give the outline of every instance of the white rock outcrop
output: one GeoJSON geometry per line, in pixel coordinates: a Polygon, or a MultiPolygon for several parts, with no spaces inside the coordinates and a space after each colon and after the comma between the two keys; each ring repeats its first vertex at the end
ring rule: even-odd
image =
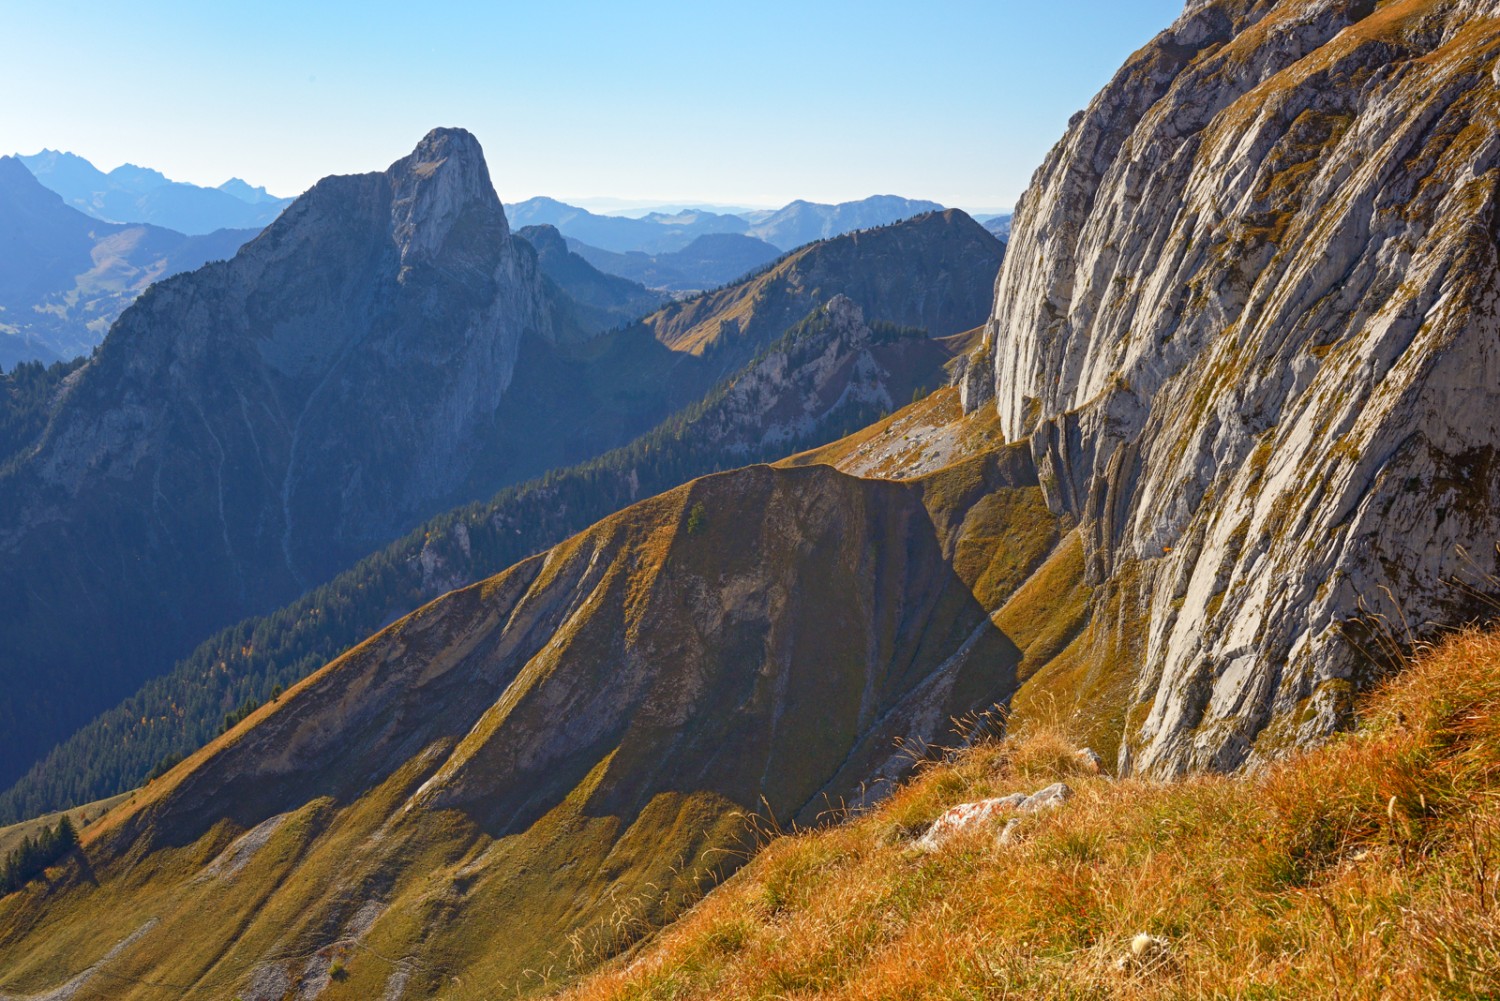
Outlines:
{"type": "Polygon", "coordinates": [[[1462,593],[1445,581],[1465,568],[1458,547],[1489,555],[1500,534],[1500,352],[1496,246],[1500,176],[1500,3],[1457,0],[1211,0],[1191,3],[1176,24],[1131,58],[1049,155],[1020,204],[983,351],[993,355],[993,393],[965,384],[970,408],[994,405],[1009,440],[1029,439],[1050,506],[1080,523],[1090,583],[1123,596],[1121,629],[1141,634],[1143,652],[1119,771],[1163,775],[1256,763],[1344,724],[1362,653],[1349,628],[1365,607],[1415,624],[1463,617],[1462,593]]]}
{"type": "MultiPolygon", "coordinates": [[[[950,808],[936,819],[914,846],[918,851],[935,851],[957,834],[996,822],[1003,816],[1038,812],[1059,806],[1072,796],[1072,790],[1065,783],[1057,782],[1029,795],[1018,793],[960,804],[950,808]]],[[[1013,818],[1005,827],[1000,837],[1000,843],[1008,842],[1017,822],[1013,818]]]]}

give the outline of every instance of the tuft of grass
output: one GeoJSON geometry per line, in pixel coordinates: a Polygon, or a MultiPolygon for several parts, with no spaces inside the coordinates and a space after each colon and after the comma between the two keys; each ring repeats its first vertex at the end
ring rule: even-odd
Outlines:
{"type": "Polygon", "coordinates": [[[776,838],[746,867],[653,941],[561,993],[567,1000],[808,998],[1463,998],[1500,997],[1500,632],[1469,630],[1426,653],[1364,703],[1361,729],[1253,776],[1208,776],[1165,784],[1090,774],[1058,723],[1033,722],[921,768],[878,809],[840,825],[776,838]],[[1060,809],[1024,818],[1020,839],[1000,847],[991,830],[958,836],[934,854],[912,851],[910,840],[944,810],[959,802],[1039,787],[1062,777],[1076,792],[1060,809]]]}

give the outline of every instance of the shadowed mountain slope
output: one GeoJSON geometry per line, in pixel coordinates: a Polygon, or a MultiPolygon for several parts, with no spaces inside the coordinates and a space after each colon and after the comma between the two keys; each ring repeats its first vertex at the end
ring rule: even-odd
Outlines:
{"type": "Polygon", "coordinates": [[[560,289],[576,314],[579,327],[587,333],[596,333],[648,314],[663,305],[664,297],[633,280],[599,270],[587,260],[569,249],[563,237],[551,225],[533,225],[515,232],[536,251],[539,266],[543,274],[560,289]]]}
{"type": "Polygon", "coordinates": [[[768,330],[783,331],[835,292],[859,302],[871,319],[924,329],[937,338],[974,328],[968,321],[978,305],[993,302],[993,281],[984,277],[999,270],[1005,246],[958,209],[921,216],[902,223],[819,242],[787,255],[763,272],[730,286],[666,308],[645,320],[657,339],[674,350],[700,354],[746,338],[754,342],[768,330]],[[878,311],[872,303],[887,304],[878,311]]]}

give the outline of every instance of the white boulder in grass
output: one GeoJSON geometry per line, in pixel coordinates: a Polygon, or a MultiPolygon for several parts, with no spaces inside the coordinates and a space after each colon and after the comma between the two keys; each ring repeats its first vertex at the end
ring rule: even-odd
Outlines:
{"type": "Polygon", "coordinates": [[[1014,811],[1029,798],[1025,793],[1016,793],[1005,796],[956,805],[939,816],[914,846],[919,850],[932,851],[956,834],[993,820],[1003,813],[1014,811]]]}
{"type": "Polygon", "coordinates": [[[1114,964],[1116,969],[1123,972],[1130,972],[1158,967],[1165,962],[1170,953],[1171,943],[1166,939],[1145,933],[1139,933],[1132,939],[1128,951],[1120,956],[1114,964]]]}
{"type": "Polygon", "coordinates": [[[1067,785],[1059,782],[1030,795],[1020,793],[956,805],[938,817],[913,847],[922,851],[934,851],[956,834],[995,821],[1005,813],[1030,813],[1059,805],[1073,794],[1067,785]]]}

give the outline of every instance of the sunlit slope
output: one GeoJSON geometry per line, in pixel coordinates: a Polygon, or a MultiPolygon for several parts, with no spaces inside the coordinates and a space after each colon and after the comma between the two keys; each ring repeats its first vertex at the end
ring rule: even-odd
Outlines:
{"type": "Polygon", "coordinates": [[[1453,635],[1361,708],[1360,733],[1250,776],[1208,775],[1166,784],[1092,773],[1076,756],[1077,736],[1038,726],[933,765],[874,812],[838,828],[779,839],[669,931],[622,962],[558,995],[570,1001],[820,999],[1120,998],[1430,999],[1491,998],[1500,990],[1500,823],[1496,779],[1500,772],[1500,639],[1494,632],[1453,635]],[[1023,816],[1004,844],[996,842],[1002,823],[978,826],[927,854],[914,847],[930,823],[952,805],[1039,787],[1059,779],[1071,785],[1073,798],[1045,814],[1023,816]]]}
{"type": "Polygon", "coordinates": [[[585,968],[643,935],[736,865],[747,836],[744,813],[812,823],[827,807],[877,794],[909,761],[895,746],[947,739],[951,717],[1007,697],[1024,653],[989,613],[1076,547],[1046,513],[1026,453],[1002,450],[907,484],[857,479],[823,466],[789,470],[758,466],[706,478],[634,506],[503,574],[437,600],[355,648],[146,789],[87,833],[84,854],[0,905],[0,993],[50,990],[98,963],[75,997],[159,997],[146,982],[179,984],[184,996],[278,997],[295,983],[327,983],[326,997],[377,997],[396,979],[411,997],[464,994],[451,978],[494,986],[524,979],[525,970],[585,968]]]}

